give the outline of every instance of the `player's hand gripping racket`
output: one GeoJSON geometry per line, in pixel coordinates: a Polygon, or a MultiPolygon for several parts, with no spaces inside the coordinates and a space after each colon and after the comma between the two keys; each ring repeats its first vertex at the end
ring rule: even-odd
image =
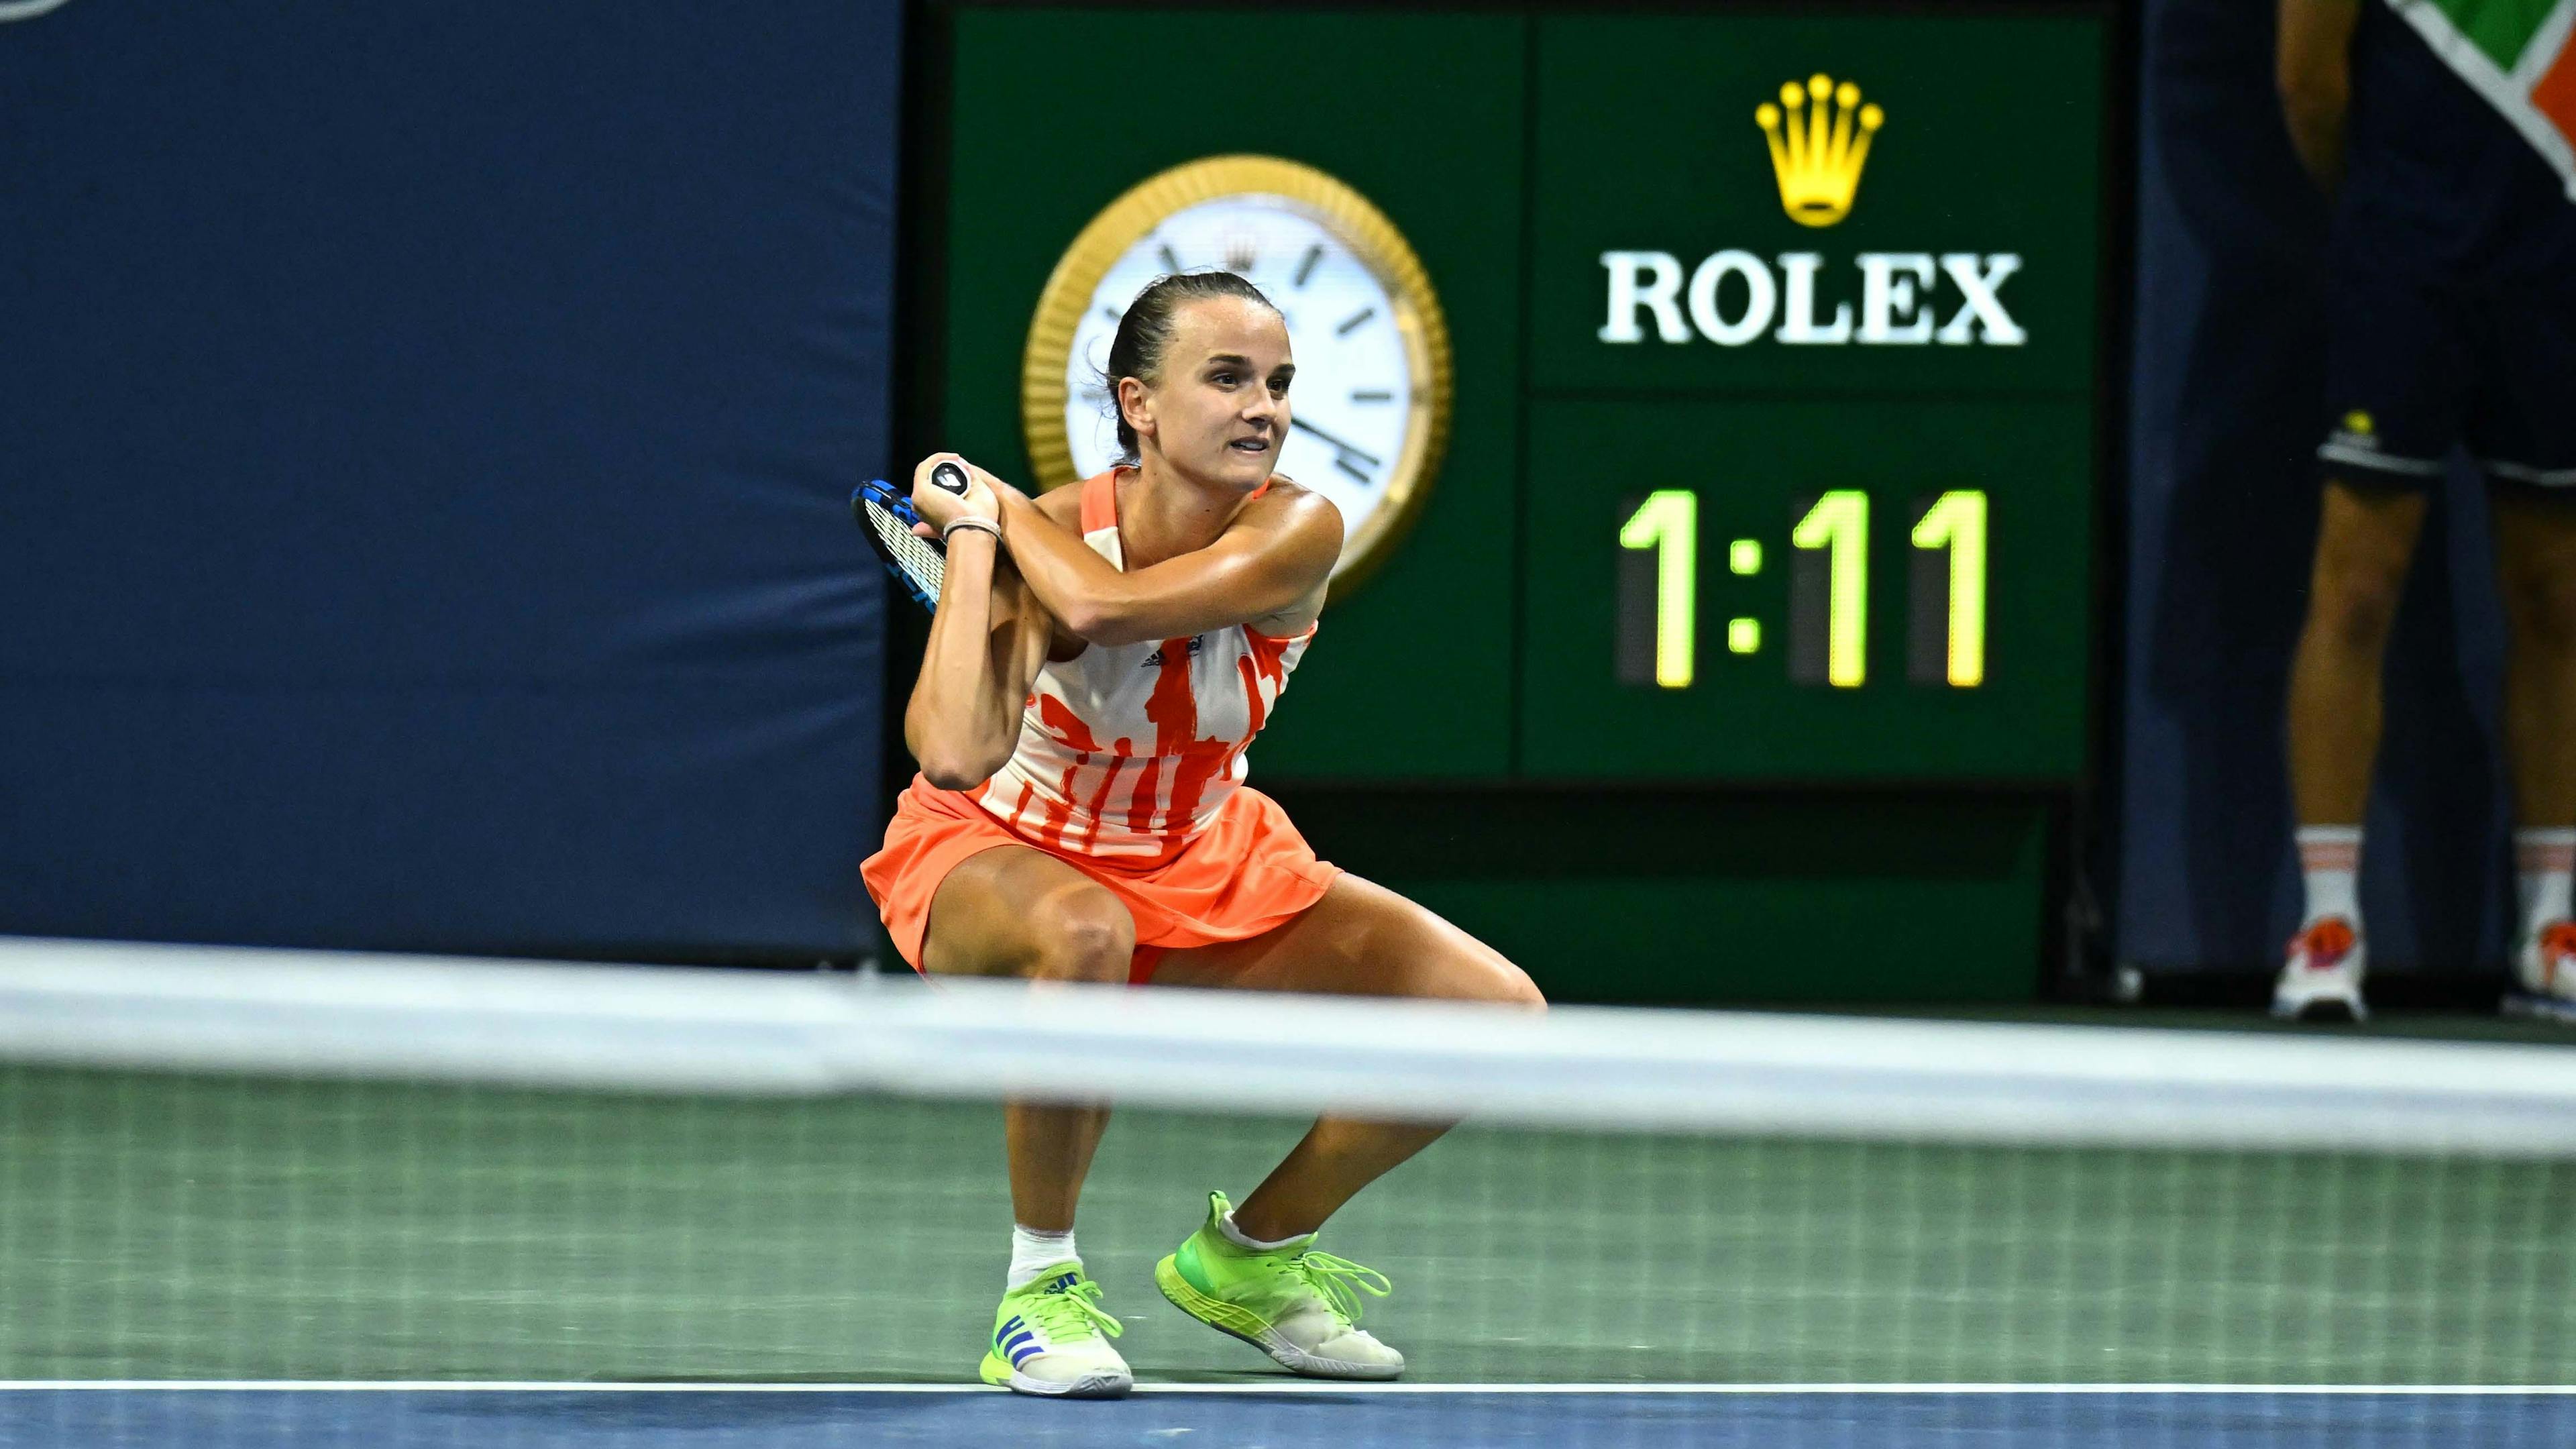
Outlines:
{"type": "MultiPolygon", "coordinates": [[[[922,537],[913,530],[924,521],[907,494],[880,480],[871,480],[855,490],[850,503],[855,517],[867,533],[882,562],[916,602],[926,609],[935,611],[944,578],[944,546],[939,540],[922,537]]],[[[951,460],[935,465],[930,479],[935,486],[963,498],[971,484],[965,469],[951,460]]]]}

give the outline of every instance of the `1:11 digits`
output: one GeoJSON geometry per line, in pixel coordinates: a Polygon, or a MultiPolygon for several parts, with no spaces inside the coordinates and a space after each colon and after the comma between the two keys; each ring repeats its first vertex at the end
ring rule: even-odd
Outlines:
{"type": "MultiPolygon", "coordinates": [[[[1868,568],[1871,497],[1860,489],[1834,489],[1797,501],[1791,541],[1788,671],[1794,681],[1855,689],[1866,682],[1871,607],[1868,568]]],[[[1955,489],[1915,500],[1911,527],[1909,677],[1917,683],[1974,689],[1985,682],[1989,496],[1981,489],[1955,489]]],[[[1621,526],[1618,672],[1623,681],[1681,690],[1695,680],[1698,560],[1698,498],[1690,489],[1664,489],[1645,495],[1621,526]]],[[[1749,577],[1763,572],[1764,552],[1759,539],[1739,538],[1726,550],[1729,573],[1749,577]]],[[[1743,615],[1727,621],[1728,652],[1751,656],[1763,647],[1760,620],[1743,615]]]]}

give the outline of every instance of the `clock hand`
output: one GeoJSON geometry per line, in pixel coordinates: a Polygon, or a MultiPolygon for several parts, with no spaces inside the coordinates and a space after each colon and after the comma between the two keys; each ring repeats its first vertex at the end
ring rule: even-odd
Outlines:
{"type": "Polygon", "coordinates": [[[1382,460],[1354,446],[1326,431],[1292,414],[1292,427],[1305,429],[1343,454],[1362,460],[1372,466],[1378,466],[1382,460]]]}

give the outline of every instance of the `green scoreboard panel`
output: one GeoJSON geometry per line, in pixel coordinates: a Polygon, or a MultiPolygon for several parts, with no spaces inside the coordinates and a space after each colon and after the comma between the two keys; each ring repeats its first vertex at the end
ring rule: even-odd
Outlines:
{"type": "Polygon", "coordinates": [[[1074,236],[1120,193],[1166,168],[1229,151],[1273,154],[1319,168],[1366,195],[1414,245],[1448,318],[1455,360],[1450,444],[1418,523],[1372,578],[1328,609],[1324,634],[1255,762],[1267,780],[2066,784],[2084,768],[2096,445],[2104,13],[2033,5],[1956,14],[1836,4],[1801,13],[1502,15],[968,8],[950,12],[955,100],[945,116],[942,441],[1025,479],[1018,392],[1034,301],[1074,236]],[[1113,76],[1142,56],[1253,54],[1263,103],[1247,111],[1239,78],[1151,65],[1157,114],[1109,106],[1113,76]]]}
{"type": "MultiPolygon", "coordinates": [[[[2041,970],[2057,799],[2085,769],[2098,420],[2101,181],[2109,5],[1993,2],[1970,7],[1838,3],[1698,13],[1225,10],[956,5],[924,12],[949,80],[916,136],[941,203],[913,240],[938,269],[912,443],[951,447],[1026,480],[1024,370],[1038,298],[1086,225],[1147,178],[1221,154],[1258,152],[1318,169],[1372,202],[1415,251],[1448,323],[1452,402],[1445,455],[1414,524],[1359,587],[1340,591],[1251,765],[1326,857],[1423,901],[1523,964],[1560,1000],[2026,1000],[2041,970]],[[1886,920],[1914,927],[1891,952],[1886,920]]],[[[1327,376],[1336,319],[1304,316],[1288,296],[1308,419],[1328,429],[1359,380],[1327,376]]],[[[1265,286],[1298,286],[1247,243],[1265,286]]]]}
{"type": "Polygon", "coordinates": [[[1604,17],[1543,23],[1536,56],[1522,682],[1522,769],[1530,775],[1810,781],[2071,779],[2084,763],[2097,332],[2099,37],[2083,19],[1840,13],[1810,17],[1604,17]]]}

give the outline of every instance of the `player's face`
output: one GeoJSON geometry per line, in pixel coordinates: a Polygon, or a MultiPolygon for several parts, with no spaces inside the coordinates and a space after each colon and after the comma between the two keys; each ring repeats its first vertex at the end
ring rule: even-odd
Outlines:
{"type": "Polygon", "coordinates": [[[1196,479],[1249,492],[1262,484],[1274,469],[1290,423],[1289,388],[1295,369],[1284,321],[1277,312],[1244,298],[1220,297],[1191,302],[1176,315],[1160,384],[1149,393],[1153,442],[1165,460],[1196,479]]]}

